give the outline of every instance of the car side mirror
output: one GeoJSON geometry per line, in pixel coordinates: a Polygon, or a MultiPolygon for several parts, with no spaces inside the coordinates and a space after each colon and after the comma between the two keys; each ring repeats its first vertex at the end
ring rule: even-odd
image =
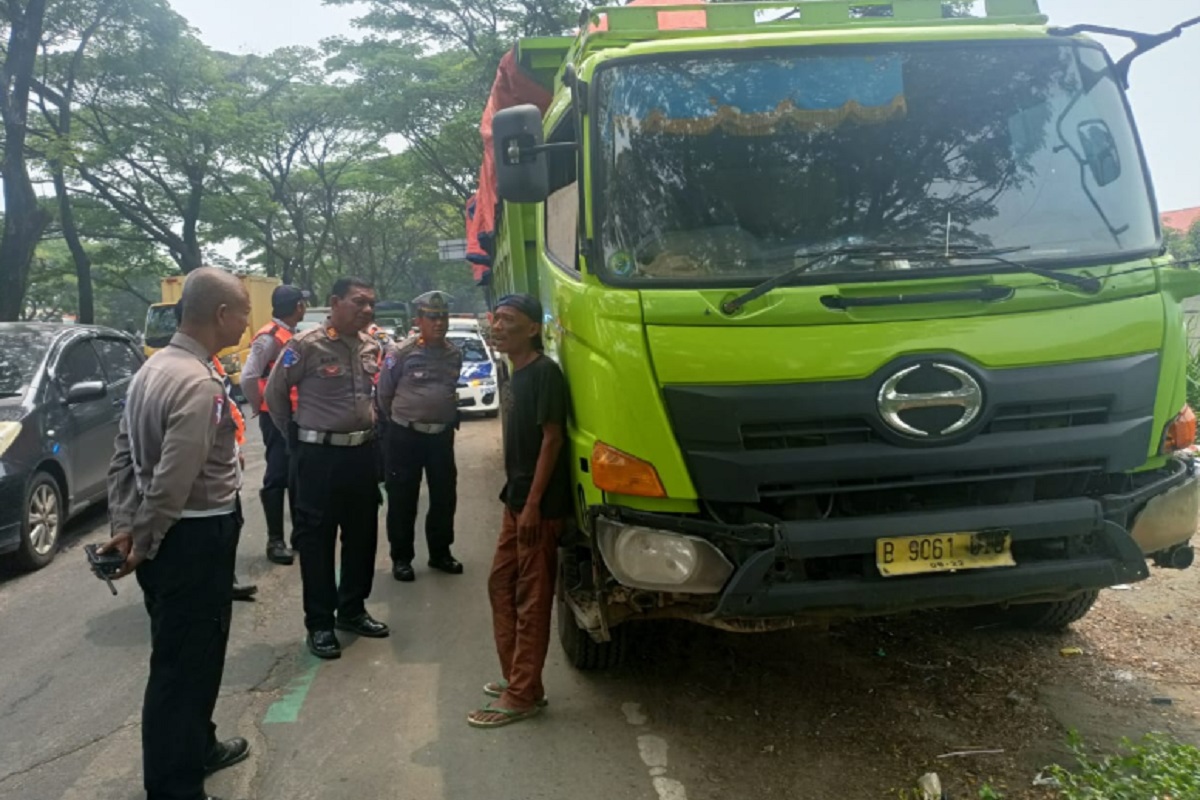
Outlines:
{"type": "Polygon", "coordinates": [[[1077,129],[1083,152],[1086,158],[1085,163],[1098,187],[1104,187],[1116,181],[1122,175],[1122,166],[1115,140],[1107,123],[1097,119],[1081,122],[1077,129]]]}
{"type": "Polygon", "coordinates": [[[541,112],[533,104],[525,104],[497,111],[492,118],[492,130],[498,195],[504,200],[517,203],[542,203],[549,194],[549,171],[544,146],[541,112]]]}
{"type": "Polygon", "coordinates": [[[105,384],[101,381],[84,381],[73,384],[67,391],[66,401],[68,405],[78,404],[102,399],[107,396],[107,390],[105,384]]]}

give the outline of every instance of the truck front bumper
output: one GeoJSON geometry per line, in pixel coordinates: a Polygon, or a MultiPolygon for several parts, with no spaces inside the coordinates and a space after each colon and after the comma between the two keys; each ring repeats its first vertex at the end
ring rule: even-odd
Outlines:
{"type": "MultiPolygon", "coordinates": [[[[599,527],[632,526],[704,541],[723,554],[733,569],[718,595],[693,595],[713,620],[810,616],[831,617],[888,614],[917,609],[1062,599],[1081,592],[1148,578],[1147,558],[1186,549],[1196,526],[1196,509],[1200,507],[1200,485],[1188,462],[1174,462],[1128,494],[856,518],[787,522],[770,525],[727,526],[685,518],[609,507],[597,509],[599,527]],[[1015,566],[885,578],[875,564],[876,541],[881,537],[1002,530],[1011,535],[1015,566]]],[[[689,589],[681,585],[674,594],[686,594],[689,589]]]]}

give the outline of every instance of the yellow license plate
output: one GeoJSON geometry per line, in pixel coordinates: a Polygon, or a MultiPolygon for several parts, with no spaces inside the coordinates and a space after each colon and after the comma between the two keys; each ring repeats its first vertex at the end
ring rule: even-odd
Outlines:
{"type": "Polygon", "coordinates": [[[1011,551],[1011,535],[1006,532],[953,533],[884,538],[876,541],[877,566],[883,577],[891,577],[918,574],[1016,566],[1011,551]]]}

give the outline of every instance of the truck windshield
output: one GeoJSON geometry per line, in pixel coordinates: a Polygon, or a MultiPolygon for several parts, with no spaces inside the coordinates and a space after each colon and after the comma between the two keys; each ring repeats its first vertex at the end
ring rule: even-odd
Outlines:
{"type": "MultiPolygon", "coordinates": [[[[613,65],[597,74],[597,206],[604,261],[602,274],[624,280],[736,285],[782,272],[794,266],[799,254],[826,249],[901,245],[1020,249],[1023,263],[1121,258],[1150,253],[1158,247],[1158,233],[1140,151],[1126,104],[1102,49],[1081,43],[1033,41],[818,49],[784,53],[695,56],[613,65]]],[[[954,266],[945,259],[856,259],[833,258],[798,276],[795,282],[825,282],[859,273],[892,278],[954,266]]]]}

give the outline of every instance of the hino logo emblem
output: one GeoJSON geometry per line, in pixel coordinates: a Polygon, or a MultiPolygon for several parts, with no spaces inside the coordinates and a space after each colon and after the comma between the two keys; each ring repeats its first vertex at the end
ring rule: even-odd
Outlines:
{"type": "Polygon", "coordinates": [[[983,394],[981,386],[974,377],[962,369],[943,363],[913,365],[897,372],[884,382],[878,396],[878,407],[885,422],[894,429],[909,436],[924,438],[930,437],[935,432],[923,430],[907,423],[901,416],[902,412],[915,409],[957,407],[962,409],[962,414],[958,421],[936,433],[941,436],[948,436],[962,431],[978,417],[983,407],[983,394]],[[924,393],[904,393],[899,390],[900,384],[909,376],[926,366],[938,370],[956,380],[959,385],[958,389],[924,393]]]}

